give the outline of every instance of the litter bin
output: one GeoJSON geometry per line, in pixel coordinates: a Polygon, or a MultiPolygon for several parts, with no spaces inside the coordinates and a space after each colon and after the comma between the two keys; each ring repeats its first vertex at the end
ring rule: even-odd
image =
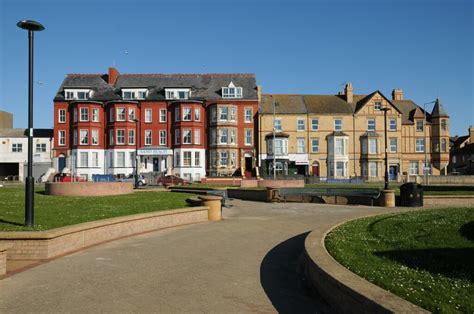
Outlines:
{"type": "Polygon", "coordinates": [[[400,186],[400,194],[401,206],[410,207],[422,207],[423,205],[423,186],[419,184],[415,183],[406,183],[400,186]]]}

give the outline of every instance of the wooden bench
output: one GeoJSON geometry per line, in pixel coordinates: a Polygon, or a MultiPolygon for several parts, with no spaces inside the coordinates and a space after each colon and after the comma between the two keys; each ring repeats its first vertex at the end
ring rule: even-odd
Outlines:
{"type": "Polygon", "coordinates": [[[374,200],[380,197],[381,192],[379,189],[361,188],[279,188],[278,190],[281,201],[282,198],[286,202],[288,197],[296,196],[300,196],[303,198],[306,196],[316,197],[329,196],[334,196],[337,205],[337,197],[363,197],[370,198],[371,206],[373,206],[374,200]]]}

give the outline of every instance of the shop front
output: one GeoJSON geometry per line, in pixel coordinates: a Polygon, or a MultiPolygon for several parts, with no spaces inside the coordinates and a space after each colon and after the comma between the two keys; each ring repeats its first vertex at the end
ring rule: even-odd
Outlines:
{"type": "Polygon", "coordinates": [[[163,175],[171,174],[173,168],[172,159],[173,153],[172,149],[160,147],[145,147],[138,150],[139,162],[140,165],[139,170],[140,173],[151,173],[163,175]]]}

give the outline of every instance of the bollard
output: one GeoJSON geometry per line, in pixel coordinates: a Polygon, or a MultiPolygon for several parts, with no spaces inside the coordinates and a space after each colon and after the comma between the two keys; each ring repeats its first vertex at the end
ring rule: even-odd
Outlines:
{"type": "Polygon", "coordinates": [[[382,190],[381,197],[381,204],[379,204],[383,207],[387,207],[392,208],[390,207],[395,207],[395,192],[394,190],[390,190],[386,189],[388,190],[382,190]]]}
{"type": "Polygon", "coordinates": [[[203,205],[208,207],[208,220],[211,221],[220,221],[222,218],[222,207],[221,202],[222,198],[221,196],[209,195],[203,195],[198,197],[203,201],[203,205]]]}

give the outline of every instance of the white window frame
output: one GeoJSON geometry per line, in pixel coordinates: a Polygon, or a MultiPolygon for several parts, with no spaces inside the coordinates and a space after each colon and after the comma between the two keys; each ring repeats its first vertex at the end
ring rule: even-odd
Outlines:
{"type": "Polygon", "coordinates": [[[167,131],[165,130],[160,130],[159,133],[159,145],[164,146],[168,145],[167,144],[167,131]]]}
{"type": "Polygon", "coordinates": [[[152,123],[152,110],[151,108],[147,108],[146,110],[145,108],[145,123],[152,123]]]}
{"type": "Polygon", "coordinates": [[[146,98],[148,94],[148,89],[140,88],[142,89],[122,89],[122,99],[125,100],[142,100],[146,98]]]}
{"type": "Polygon", "coordinates": [[[85,107],[80,107],[80,111],[79,120],[81,122],[85,122],[89,121],[89,108],[85,107]],[[83,118],[84,117],[86,118],[83,118]]]}
{"type": "Polygon", "coordinates": [[[125,145],[125,129],[116,129],[116,145],[125,145]],[[122,134],[119,134],[120,133],[122,134]],[[122,140],[119,140],[120,139],[122,140]]]}
{"type": "Polygon", "coordinates": [[[190,151],[183,151],[183,166],[186,167],[192,167],[192,152],[190,151]]]}
{"type": "Polygon", "coordinates": [[[128,111],[128,121],[134,122],[135,118],[136,120],[135,112],[135,108],[129,108],[128,111]]]}
{"type": "Polygon", "coordinates": [[[228,121],[229,119],[229,108],[224,106],[220,106],[218,112],[219,110],[219,121],[228,121]],[[226,118],[222,118],[224,115],[225,117],[226,118]],[[225,111],[225,115],[224,114],[225,111]]]}
{"type": "Polygon", "coordinates": [[[282,130],[282,119],[280,118],[275,118],[274,121],[274,127],[275,131],[277,131],[281,132],[282,130]]]}
{"type": "Polygon", "coordinates": [[[160,109],[159,113],[160,112],[159,122],[166,122],[167,120],[167,109],[160,109]]]}
{"type": "Polygon", "coordinates": [[[229,155],[228,151],[220,151],[219,156],[219,166],[222,167],[227,167],[229,156],[229,155]]]}
{"type": "Polygon", "coordinates": [[[374,101],[374,110],[380,110],[382,107],[382,101],[374,101]]]}
{"type": "Polygon", "coordinates": [[[165,96],[167,100],[182,99],[189,99],[191,96],[191,92],[190,88],[165,88],[165,96]]]}
{"type": "Polygon", "coordinates": [[[226,99],[233,98],[242,98],[243,96],[243,91],[242,87],[237,87],[232,83],[234,82],[230,82],[230,84],[226,87],[222,87],[221,92],[222,90],[222,98],[226,99]]]}
{"type": "Polygon", "coordinates": [[[253,108],[249,107],[245,107],[247,108],[244,108],[244,120],[246,123],[250,123],[253,122],[253,108]]]}
{"type": "Polygon", "coordinates": [[[91,155],[91,167],[99,167],[99,156],[98,152],[92,152],[91,155]]]}
{"type": "Polygon", "coordinates": [[[397,131],[397,120],[395,119],[390,119],[389,122],[389,131],[397,131]]]}
{"type": "Polygon", "coordinates": [[[378,163],[373,161],[369,161],[367,164],[368,170],[368,177],[373,178],[379,177],[378,176],[378,163]]]}
{"type": "Polygon", "coordinates": [[[219,144],[228,144],[229,140],[229,133],[227,128],[223,128],[218,131],[219,137],[219,144]],[[225,138],[225,141],[222,141],[223,138],[225,138]]]}
{"type": "Polygon", "coordinates": [[[126,121],[126,108],[124,107],[117,107],[116,114],[116,121],[126,121]],[[121,110],[123,113],[123,118],[121,112],[121,110]]]}
{"type": "Polygon", "coordinates": [[[58,123],[66,123],[66,109],[58,109],[58,123]]]}
{"type": "Polygon", "coordinates": [[[182,143],[188,145],[192,144],[192,130],[190,129],[183,129],[182,137],[183,135],[182,143]]]}
{"type": "Polygon", "coordinates": [[[409,164],[409,174],[412,175],[418,175],[419,173],[419,162],[417,161],[410,161],[409,164]]]}
{"type": "Polygon", "coordinates": [[[13,143],[12,146],[12,152],[19,153],[23,152],[22,147],[23,149],[23,147],[22,143],[13,143]]]}
{"type": "Polygon", "coordinates": [[[200,121],[201,109],[199,108],[194,108],[194,120],[196,121],[200,121]]]}
{"type": "Polygon", "coordinates": [[[378,154],[378,139],[374,138],[368,138],[368,154],[378,154]]]}
{"type": "Polygon", "coordinates": [[[397,153],[398,149],[398,139],[396,138],[390,138],[389,141],[389,145],[390,153],[397,153]]]}
{"type": "Polygon", "coordinates": [[[297,154],[304,154],[305,152],[305,138],[297,138],[297,154]]]}
{"type": "Polygon", "coordinates": [[[195,151],[194,154],[194,166],[196,167],[200,167],[200,153],[199,151],[195,151]]]}
{"type": "Polygon", "coordinates": [[[145,146],[149,146],[152,145],[152,130],[145,130],[144,134],[145,136],[145,146]]]}
{"type": "Polygon", "coordinates": [[[89,145],[89,130],[85,129],[80,129],[80,139],[79,144],[82,145],[89,145]]]}
{"type": "Polygon", "coordinates": [[[319,138],[312,138],[311,141],[311,149],[312,153],[319,153],[319,138]]]}
{"type": "Polygon", "coordinates": [[[423,138],[416,138],[415,141],[415,152],[419,153],[420,152],[425,152],[425,139],[423,138]]]}
{"type": "Polygon", "coordinates": [[[236,131],[235,129],[230,129],[228,141],[229,141],[229,144],[235,144],[233,145],[237,144],[236,131]]]}
{"type": "Polygon", "coordinates": [[[371,118],[367,120],[367,131],[374,131],[375,133],[376,129],[376,120],[373,118],[371,118]]]}
{"type": "Polygon", "coordinates": [[[92,108],[92,122],[99,122],[99,112],[97,108],[92,108]]]}
{"type": "Polygon", "coordinates": [[[89,156],[88,152],[80,152],[80,167],[87,168],[89,165],[89,156]]]}
{"type": "Polygon", "coordinates": [[[192,108],[188,107],[184,107],[182,111],[183,116],[182,117],[182,121],[192,121],[192,108]]]}
{"type": "Polygon", "coordinates": [[[128,132],[128,145],[135,145],[135,129],[129,129],[128,132]]]}
{"type": "Polygon", "coordinates": [[[305,131],[305,119],[303,118],[297,118],[297,131],[305,131]]]}
{"type": "Polygon", "coordinates": [[[115,167],[125,167],[125,152],[117,152],[116,155],[116,163],[115,167]]]}
{"type": "Polygon", "coordinates": [[[311,121],[311,130],[313,131],[315,131],[319,130],[319,118],[312,118],[311,121]]]}
{"type": "Polygon", "coordinates": [[[250,146],[254,143],[252,143],[253,135],[252,137],[253,129],[245,129],[244,145],[249,146],[250,146]]]}
{"type": "Polygon", "coordinates": [[[334,130],[337,131],[342,131],[343,127],[343,123],[342,119],[334,119],[334,130]],[[341,123],[336,123],[339,122],[341,123]]]}
{"type": "Polygon", "coordinates": [[[334,139],[334,155],[337,156],[345,156],[346,147],[346,142],[344,138],[342,137],[337,137],[335,138],[334,139]],[[341,147],[338,146],[338,143],[341,143],[341,147]]]}
{"type": "Polygon", "coordinates": [[[194,142],[196,145],[200,145],[201,143],[201,136],[200,136],[201,134],[200,129],[195,129],[194,132],[194,142]]]}
{"type": "Polygon", "coordinates": [[[99,130],[97,129],[92,129],[91,134],[91,145],[99,145],[99,130]]]}
{"type": "Polygon", "coordinates": [[[424,121],[420,119],[418,120],[416,120],[415,125],[415,131],[418,132],[423,132],[424,130],[424,121]]]}
{"type": "Polygon", "coordinates": [[[229,121],[236,121],[237,119],[236,108],[234,107],[229,107],[229,121]]]}
{"type": "Polygon", "coordinates": [[[90,89],[65,89],[65,99],[68,100],[88,100],[91,96],[92,93],[90,89]],[[78,97],[80,96],[85,96],[83,97],[78,97]]]}
{"type": "Polygon", "coordinates": [[[58,145],[61,146],[65,146],[66,144],[66,131],[64,130],[59,130],[58,133],[58,145]]]}

